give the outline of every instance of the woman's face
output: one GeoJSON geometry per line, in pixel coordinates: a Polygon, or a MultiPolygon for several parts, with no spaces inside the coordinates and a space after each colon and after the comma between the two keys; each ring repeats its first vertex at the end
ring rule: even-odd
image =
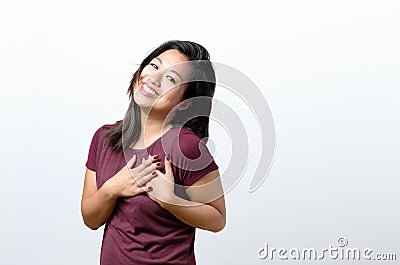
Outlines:
{"type": "Polygon", "coordinates": [[[186,56],[176,50],[167,50],[154,59],[146,66],[144,68],[139,78],[137,83],[134,87],[134,99],[141,109],[148,109],[162,115],[166,115],[179,103],[184,99],[183,96],[187,86],[186,82],[189,78],[190,73],[189,68],[189,63],[183,63],[188,61],[186,56]]]}

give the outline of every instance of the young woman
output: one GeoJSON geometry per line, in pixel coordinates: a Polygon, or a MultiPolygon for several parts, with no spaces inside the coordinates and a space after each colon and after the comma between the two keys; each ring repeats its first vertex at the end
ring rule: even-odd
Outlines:
{"type": "Polygon", "coordinates": [[[225,227],[226,214],[223,190],[217,165],[204,143],[208,136],[209,115],[211,110],[211,100],[197,100],[204,98],[212,99],[215,89],[215,74],[206,49],[197,43],[186,41],[168,41],[159,46],[146,57],[133,75],[128,91],[130,104],[124,119],[112,124],[103,125],[94,133],[89,151],[81,204],[81,210],[84,222],[90,229],[97,229],[105,223],[100,259],[101,265],[154,264],[196,264],[194,250],[195,228],[218,232],[225,227]]]}

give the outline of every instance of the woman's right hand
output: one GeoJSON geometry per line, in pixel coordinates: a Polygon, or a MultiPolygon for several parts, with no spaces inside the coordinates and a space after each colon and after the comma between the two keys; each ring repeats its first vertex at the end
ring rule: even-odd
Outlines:
{"type": "Polygon", "coordinates": [[[152,179],[157,176],[155,170],[160,166],[160,162],[158,162],[158,155],[152,156],[149,155],[146,160],[142,159],[142,163],[136,167],[132,169],[132,167],[136,161],[136,155],[134,155],[122,169],[105,183],[107,189],[110,195],[115,198],[120,197],[130,197],[135,196],[144,192],[152,191],[152,186],[146,186],[147,183],[152,179]]]}

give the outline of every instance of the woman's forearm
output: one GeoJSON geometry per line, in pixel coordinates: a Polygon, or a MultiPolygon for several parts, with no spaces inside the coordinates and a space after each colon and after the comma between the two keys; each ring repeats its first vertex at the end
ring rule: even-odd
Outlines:
{"type": "Polygon", "coordinates": [[[162,203],[162,207],[166,209],[183,222],[191,226],[207,230],[214,232],[218,232],[224,228],[226,221],[225,214],[222,213],[217,209],[211,205],[203,203],[193,201],[189,201],[184,199],[177,196],[174,196],[172,199],[162,203]]]}
{"type": "Polygon", "coordinates": [[[81,209],[84,222],[86,226],[93,230],[97,229],[107,222],[113,211],[118,197],[112,195],[107,189],[107,185],[103,185],[101,188],[96,191],[93,195],[82,200],[81,205],[81,209]]]}

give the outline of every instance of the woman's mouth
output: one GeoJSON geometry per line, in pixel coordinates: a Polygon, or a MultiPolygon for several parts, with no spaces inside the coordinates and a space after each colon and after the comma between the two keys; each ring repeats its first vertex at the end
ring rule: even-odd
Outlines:
{"type": "Polygon", "coordinates": [[[148,97],[152,97],[154,98],[159,96],[159,95],[156,91],[151,88],[145,83],[143,83],[140,87],[141,93],[146,96],[148,97]]]}

